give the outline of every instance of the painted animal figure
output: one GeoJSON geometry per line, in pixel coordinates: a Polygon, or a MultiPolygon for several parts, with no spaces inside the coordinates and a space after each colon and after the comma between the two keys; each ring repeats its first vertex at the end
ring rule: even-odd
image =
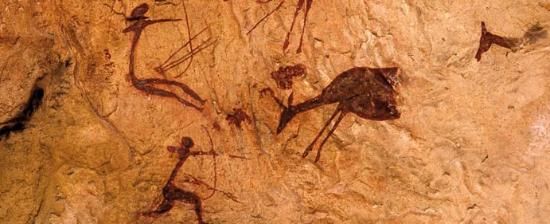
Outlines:
{"type": "Polygon", "coordinates": [[[489,50],[493,44],[512,50],[514,52],[526,45],[533,44],[539,40],[547,37],[547,32],[540,24],[536,24],[530,27],[521,38],[505,37],[498,35],[492,33],[487,30],[485,22],[481,22],[481,35],[478,49],[475,56],[476,60],[480,61],[483,54],[489,50]]]}
{"type": "Polygon", "coordinates": [[[322,134],[332,121],[336,118],[334,125],[330,128],[327,135],[320,144],[315,161],[316,163],[320,158],[322,147],[333,133],[347,113],[353,113],[362,118],[376,121],[391,120],[400,118],[400,113],[396,106],[396,99],[397,93],[396,89],[398,67],[379,68],[355,67],[338,75],[328,86],[323,89],[321,94],[304,102],[292,106],[292,93],[289,97],[288,102],[289,106],[284,106],[279,100],[275,98],[276,102],[284,108],[280,115],[280,119],[277,129],[277,134],[281,133],[286,126],[296,115],[324,105],[338,103],[337,109],[330,118],[324,125],[313,141],[305,150],[302,156],[306,157],[322,134]]]}
{"type": "Polygon", "coordinates": [[[502,47],[513,50],[519,45],[520,41],[519,39],[513,38],[501,37],[503,36],[496,35],[488,31],[487,32],[486,26],[484,22],[481,22],[481,34],[479,47],[477,52],[476,53],[475,57],[477,61],[480,61],[481,59],[482,54],[488,51],[492,45],[493,44],[495,44],[502,47]]]}

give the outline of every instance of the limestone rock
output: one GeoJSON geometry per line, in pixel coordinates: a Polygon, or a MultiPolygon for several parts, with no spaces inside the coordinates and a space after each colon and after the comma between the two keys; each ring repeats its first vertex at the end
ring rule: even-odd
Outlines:
{"type": "MultiPolygon", "coordinates": [[[[214,191],[206,185],[191,181],[190,176],[218,189],[212,197],[202,201],[204,220],[209,223],[545,223],[550,211],[549,181],[550,153],[550,38],[546,37],[512,50],[493,45],[478,62],[474,57],[479,45],[480,24],[483,20],[491,32],[509,37],[520,37],[534,25],[550,30],[550,2],[545,0],[527,1],[498,0],[482,1],[373,1],[369,0],[313,1],[305,23],[304,10],[300,11],[286,52],[283,45],[299,0],[286,1],[269,17],[248,33],[259,20],[279,5],[280,1],[224,0],[165,0],[147,1],[149,19],[182,19],[178,21],[149,25],[142,34],[137,50],[135,69],[138,78],[170,79],[186,84],[206,100],[203,111],[184,106],[175,99],[148,94],[135,88],[130,79],[129,62],[133,34],[121,32],[136,21],[126,17],[144,1],[4,0],[0,4],[0,122],[9,120],[22,109],[36,81],[45,91],[43,102],[27,123],[26,128],[0,141],[0,223],[197,223],[191,204],[178,203],[168,212],[157,217],[144,217],[142,213],[154,209],[162,198],[162,189],[178,159],[167,147],[177,146],[184,135],[195,141],[194,150],[216,150],[218,156],[189,157],[174,181],[177,186],[205,198],[214,191]],[[336,105],[328,105],[297,115],[279,135],[276,130],[281,108],[273,99],[260,92],[271,87],[275,96],[285,100],[292,92],[296,103],[318,95],[340,72],[358,66],[400,68],[399,103],[400,118],[392,121],[372,121],[348,114],[325,146],[320,162],[313,164],[313,157],[302,158],[302,153],[334,111],[336,105]],[[307,75],[294,79],[290,89],[280,89],[270,75],[280,67],[297,64],[305,65],[307,75]],[[195,50],[208,40],[211,44],[172,69],[163,63],[195,34],[192,44],[195,50]],[[244,111],[250,119],[238,128],[225,119],[237,109],[244,111]],[[305,24],[302,52],[295,53],[305,24]]],[[[184,95],[180,89],[164,86],[165,90],[184,95]]],[[[190,47],[185,45],[176,57],[183,57],[190,47]]]]}

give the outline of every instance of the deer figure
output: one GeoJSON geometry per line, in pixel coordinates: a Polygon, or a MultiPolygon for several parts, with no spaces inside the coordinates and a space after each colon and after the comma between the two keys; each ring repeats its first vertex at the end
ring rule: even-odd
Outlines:
{"type": "Polygon", "coordinates": [[[322,91],[319,95],[296,105],[292,105],[293,97],[292,93],[288,98],[288,106],[284,106],[282,102],[271,94],[277,103],[283,108],[277,129],[277,134],[281,133],[287,125],[296,115],[324,105],[338,103],[336,110],[325,124],[309,146],[304,151],[302,157],[305,158],[312,150],[315,144],[332,121],[336,118],[334,125],[328,130],[328,134],[321,142],[315,159],[315,163],[319,161],[322,149],[327,140],[334,132],[346,114],[353,113],[362,118],[376,121],[391,120],[400,118],[400,113],[396,107],[396,98],[397,94],[396,87],[398,83],[397,75],[398,67],[377,68],[361,67],[354,67],[340,74],[326,87],[322,91]]]}

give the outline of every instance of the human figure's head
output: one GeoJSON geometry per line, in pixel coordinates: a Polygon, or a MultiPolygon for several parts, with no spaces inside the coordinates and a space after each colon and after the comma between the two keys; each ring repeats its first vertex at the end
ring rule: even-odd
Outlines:
{"type": "Polygon", "coordinates": [[[184,136],[183,138],[182,136],[181,142],[181,146],[184,148],[190,149],[191,148],[194,146],[194,142],[193,141],[190,137],[184,136]]]}
{"type": "Polygon", "coordinates": [[[149,9],[149,5],[145,3],[143,3],[133,9],[129,18],[131,20],[145,19],[146,18],[145,15],[148,11],[149,9]]]}

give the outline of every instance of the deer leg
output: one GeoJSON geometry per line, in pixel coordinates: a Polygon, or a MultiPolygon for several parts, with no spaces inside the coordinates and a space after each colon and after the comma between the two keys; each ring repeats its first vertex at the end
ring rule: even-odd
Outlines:
{"type": "Polygon", "coordinates": [[[306,0],[299,0],[296,7],[296,10],[293,17],[292,23],[290,29],[287,34],[283,47],[283,51],[287,49],[288,48],[290,35],[292,33],[295,23],[295,22],[300,10],[303,8],[305,2],[304,1],[306,0]]]}
{"type": "Polygon", "coordinates": [[[323,127],[319,132],[314,139],[310,144],[305,150],[303,153],[302,157],[305,158],[313,148],[316,142],[322,134],[324,131],[336,116],[339,113],[341,113],[341,109],[338,108],[332,115],[329,120],[325,123],[323,127]]]}
{"type": "Polygon", "coordinates": [[[300,38],[299,45],[297,51],[297,53],[301,53],[302,49],[303,38],[305,30],[306,25],[307,23],[307,19],[309,11],[310,11],[313,0],[305,0],[307,1],[305,11],[303,24],[300,38]]]}
{"type": "Polygon", "coordinates": [[[335,122],[335,123],[331,129],[329,131],[326,137],[324,138],[319,147],[317,153],[315,160],[315,162],[318,162],[320,158],[321,152],[322,149],[324,145],[328,139],[334,132],[345,115],[347,113],[343,112],[342,112],[335,122]]]}

